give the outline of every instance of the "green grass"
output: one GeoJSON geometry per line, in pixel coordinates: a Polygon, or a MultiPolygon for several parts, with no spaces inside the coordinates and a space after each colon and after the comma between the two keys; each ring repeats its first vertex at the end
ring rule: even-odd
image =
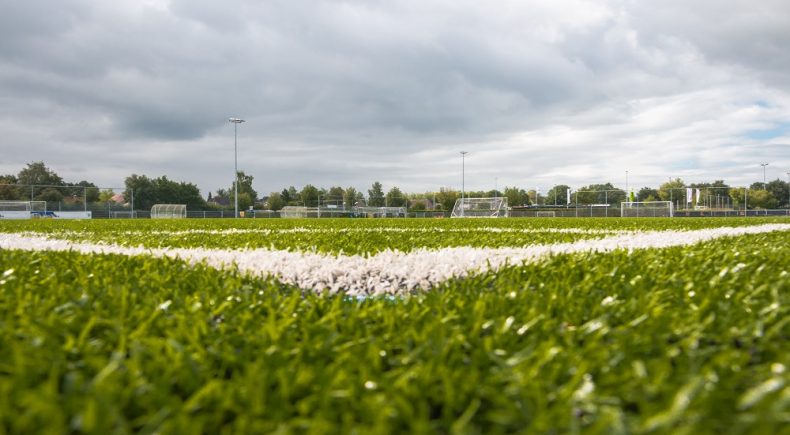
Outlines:
{"type": "MultiPolygon", "coordinates": [[[[608,433],[778,433],[790,426],[790,232],[729,238],[691,247],[554,257],[542,263],[450,282],[433,291],[400,299],[353,299],[310,294],[277,283],[165,259],[12,251],[0,251],[0,432],[175,433],[273,432],[290,433],[449,433],[571,432],[608,433]]],[[[654,225],[712,225],[737,221],[678,220],[654,225]]],[[[632,222],[615,220],[611,227],[625,228],[632,222]]]]}
{"type": "Polygon", "coordinates": [[[435,248],[464,246],[485,247],[510,247],[563,242],[605,237],[619,231],[670,230],[690,230],[726,226],[741,226],[790,221],[786,218],[740,218],[650,219],[588,218],[580,219],[560,218],[550,219],[516,218],[512,219],[301,219],[226,219],[170,220],[0,221],[0,232],[30,232],[51,237],[76,241],[113,243],[127,246],[164,247],[196,247],[229,249],[252,248],[269,248],[330,253],[359,254],[375,253],[387,249],[410,251],[415,248],[435,248]]]}

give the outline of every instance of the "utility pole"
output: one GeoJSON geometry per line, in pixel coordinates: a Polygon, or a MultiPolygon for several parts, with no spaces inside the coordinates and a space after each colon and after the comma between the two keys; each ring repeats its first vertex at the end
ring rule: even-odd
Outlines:
{"type": "Polygon", "coordinates": [[[768,164],[770,163],[762,163],[759,165],[763,167],[764,183],[764,190],[767,190],[766,177],[766,166],[770,165],[768,164]]]}
{"type": "Polygon", "coordinates": [[[466,151],[461,151],[460,153],[462,156],[462,191],[461,214],[462,218],[464,216],[465,202],[465,155],[469,153],[466,151]]]}

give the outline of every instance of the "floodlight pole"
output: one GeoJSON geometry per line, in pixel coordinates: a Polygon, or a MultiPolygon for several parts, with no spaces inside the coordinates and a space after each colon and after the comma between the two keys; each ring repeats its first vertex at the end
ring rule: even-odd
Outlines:
{"type": "Polygon", "coordinates": [[[462,218],[464,216],[465,200],[465,155],[469,153],[465,151],[461,151],[460,153],[462,156],[462,193],[461,214],[462,218]]]}
{"type": "Polygon", "coordinates": [[[764,190],[767,190],[766,177],[766,166],[770,165],[768,164],[770,163],[761,163],[760,166],[762,166],[763,170],[764,180],[763,186],[764,184],[764,190]]]}
{"type": "Polygon", "coordinates": [[[238,118],[233,117],[229,118],[229,122],[234,123],[234,190],[234,218],[239,218],[238,199],[238,178],[237,155],[237,128],[239,123],[245,122],[245,120],[238,118]]]}
{"type": "Polygon", "coordinates": [[[626,169],[625,172],[625,201],[627,202],[631,200],[630,195],[628,195],[628,169],[626,169]]]}
{"type": "Polygon", "coordinates": [[[788,175],[788,207],[790,210],[790,172],[785,173],[788,175]]]}

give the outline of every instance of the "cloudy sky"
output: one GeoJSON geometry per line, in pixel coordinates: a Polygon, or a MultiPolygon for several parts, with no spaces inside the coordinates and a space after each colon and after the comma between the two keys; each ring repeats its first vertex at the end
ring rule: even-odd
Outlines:
{"type": "Polygon", "coordinates": [[[673,176],[691,182],[723,180],[736,185],[762,180],[761,162],[769,162],[767,178],[785,177],[790,168],[790,3],[786,0],[615,0],[511,1],[447,0],[251,1],[169,0],[30,0],[4,3],[0,17],[0,174],[16,173],[29,162],[42,160],[68,181],[88,180],[103,186],[122,186],[125,176],[135,173],[197,183],[204,193],[229,186],[233,176],[233,127],[227,117],[243,117],[238,139],[239,168],[255,176],[254,188],[263,193],[291,185],[352,186],[366,190],[373,180],[414,192],[461,186],[461,150],[466,151],[466,188],[477,190],[514,185],[547,191],[555,182],[578,186],[609,181],[624,188],[627,169],[630,187],[658,184],[673,176]]]}

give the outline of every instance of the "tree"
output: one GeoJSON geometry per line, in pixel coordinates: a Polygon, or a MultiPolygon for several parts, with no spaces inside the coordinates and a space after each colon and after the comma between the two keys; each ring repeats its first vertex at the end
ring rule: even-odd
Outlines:
{"type": "MultiPolygon", "coordinates": [[[[246,209],[251,205],[252,205],[257,198],[257,192],[253,189],[252,184],[254,177],[251,175],[247,175],[242,171],[238,171],[237,173],[239,200],[239,210],[246,209]],[[242,208],[242,194],[246,194],[244,201],[245,206],[242,208]]],[[[231,203],[234,203],[234,199],[236,184],[236,180],[234,180],[229,191],[231,203]]]]}
{"type": "MultiPolygon", "coordinates": [[[[134,192],[134,203],[135,209],[142,210],[150,209],[155,204],[186,204],[187,209],[196,210],[206,209],[206,205],[205,201],[196,185],[191,183],[171,181],[165,176],[153,179],[143,175],[133,174],[125,179],[125,190],[123,194],[126,202],[130,202],[132,195],[132,188],[134,192]]],[[[241,194],[239,197],[241,205],[241,194]]]]}
{"type": "Polygon", "coordinates": [[[546,204],[557,205],[567,205],[567,193],[570,189],[570,187],[566,185],[562,184],[560,185],[556,185],[547,192],[545,196],[545,200],[546,204]]]}
{"type": "Polygon", "coordinates": [[[284,188],[280,193],[280,196],[283,202],[287,205],[293,200],[288,189],[284,188]]]}
{"type": "Polygon", "coordinates": [[[304,206],[313,207],[318,206],[318,200],[319,190],[314,186],[308,183],[299,193],[299,197],[304,206]]]}
{"type": "Polygon", "coordinates": [[[109,202],[110,202],[115,194],[113,190],[111,189],[105,189],[100,191],[99,196],[99,201],[104,203],[109,202]]]}
{"type": "Polygon", "coordinates": [[[269,196],[268,203],[268,209],[275,211],[282,209],[286,205],[286,201],[282,197],[281,193],[276,192],[272,192],[269,196]]]}
{"type": "Polygon", "coordinates": [[[385,196],[383,192],[382,185],[380,182],[376,181],[372,185],[371,189],[368,190],[368,205],[376,207],[385,206],[385,196]]]}
{"type": "Polygon", "coordinates": [[[786,182],[782,180],[777,178],[776,180],[771,181],[767,183],[766,188],[774,197],[777,201],[777,207],[785,208],[789,206],[788,202],[790,199],[788,196],[789,194],[790,185],[786,182]]]}
{"type": "Polygon", "coordinates": [[[755,190],[757,189],[748,191],[748,204],[749,208],[756,209],[772,209],[777,207],[777,200],[770,191],[761,189],[755,190]]]}
{"type": "Polygon", "coordinates": [[[64,197],[62,193],[56,188],[52,187],[46,187],[40,192],[36,195],[35,199],[39,201],[54,202],[58,202],[62,201],[64,197]]]}
{"type": "Polygon", "coordinates": [[[323,203],[336,205],[343,206],[344,200],[344,188],[337,186],[330,188],[327,192],[323,203]]]}
{"type": "Polygon", "coordinates": [[[641,202],[646,201],[658,201],[659,195],[658,190],[648,187],[642,187],[638,192],[636,196],[636,200],[641,202]]]}
{"type": "Polygon", "coordinates": [[[64,184],[63,179],[45,165],[43,161],[28,163],[26,168],[22,169],[17,176],[18,180],[18,184],[29,185],[36,185],[59,186],[64,184]]]}
{"type": "Polygon", "coordinates": [[[99,201],[99,188],[93,183],[84,180],[77,183],[76,185],[83,188],[72,188],[70,194],[75,196],[79,198],[85,198],[88,203],[96,202],[99,201]]]}
{"type": "Polygon", "coordinates": [[[615,188],[611,183],[607,183],[603,184],[593,184],[581,188],[576,192],[577,198],[575,198],[578,203],[587,205],[592,204],[603,204],[616,205],[626,200],[626,194],[623,190],[615,188]]]}
{"type": "Polygon", "coordinates": [[[345,189],[343,197],[344,204],[348,207],[352,207],[356,205],[358,195],[362,193],[358,191],[354,187],[349,187],[345,189]]]}
{"type": "Polygon", "coordinates": [[[686,187],[686,185],[680,178],[676,178],[660,185],[658,190],[659,196],[660,201],[672,201],[673,203],[682,198],[685,198],[685,192],[683,191],[686,187]]]}
{"type": "Polygon", "coordinates": [[[391,207],[404,207],[407,203],[406,197],[405,197],[398,187],[393,187],[386,193],[386,200],[385,204],[391,207]]]}
{"type": "Polygon", "coordinates": [[[452,210],[458,198],[460,198],[460,193],[454,190],[445,188],[440,188],[439,192],[435,194],[436,204],[437,208],[444,210],[452,210]]]}
{"type": "Polygon", "coordinates": [[[20,200],[22,197],[20,190],[21,187],[13,186],[17,184],[17,177],[13,175],[2,175],[0,178],[0,200],[20,200]]]}
{"type": "Polygon", "coordinates": [[[504,191],[504,195],[508,201],[508,206],[512,207],[515,206],[525,206],[530,204],[529,195],[524,189],[520,189],[516,187],[505,187],[504,191]]]}

